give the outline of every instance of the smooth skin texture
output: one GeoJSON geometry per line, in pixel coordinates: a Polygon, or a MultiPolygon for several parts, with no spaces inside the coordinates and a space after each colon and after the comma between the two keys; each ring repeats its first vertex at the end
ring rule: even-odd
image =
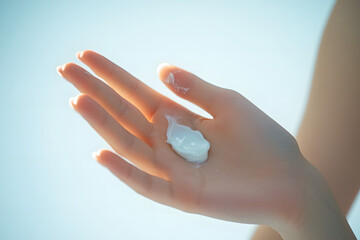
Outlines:
{"type": "Polygon", "coordinates": [[[74,63],[69,63],[57,68],[59,73],[83,93],[69,101],[71,105],[109,144],[116,153],[108,150],[101,150],[93,155],[99,162],[137,192],[155,201],[187,212],[200,214],[229,221],[263,224],[276,228],[286,239],[330,239],[329,235],[346,239],[354,239],[352,232],[336,204],[323,178],[317,171],[302,155],[294,138],[284,129],[240,94],[234,91],[217,87],[180,68],[170,65],[163,65],[159,70],[159,77],[175,94],[196,104],[211,114],[214,119],[207,119],[195,114],[155,91],[109,60],[95,52],[88,50],[78,53],[77,57],[105,82],[94,76],[74,63]],[[178,156],[166,142],[167,119],[164,115],[176,115],[181,123],[201,132],[211,144],[208,160],[199,167],[197,167],[178,156]],[[314,232],[313,225],[308,225],[309,219],[318,224],[319,219],[311,215],[315,208],[320,215],[335,219],[330,222],[335,232],[324,231],[324,226],[319,226],[322,231],[314,232]],[[166,81],[170,73],[173,73],[174,81],[166,81]],[[121,157],[127,158],[132,164],[128,163],[121,157]],[[188,88],[186,92],[176,90],[188,88]],[[325,198],[328,204],[322,204],[325,198]]]}
{"type": "MultiPolygon", "coordinates": [[[[167,64],[160,69],[159,76],[164,82],[171,71],[176,80],[190,90],[185,94],[174,92],[182,97],[191,101],[210,113],[215,118],[206,119],[195,114],[154,91],[134,77],[104,57],[92,51],[87,50],[78,54],[78,58],[107,82],[105,83],[74,63],[68,63],[58,69],[59,73],[83,93],[70,101],[71,106],[84,117],[95,130],[106,140],[116,153],[130,160],[136,167],[129,164],[117,155],[107,150],[100,150],[95,158],[136,191],[158,202],[178,208],[184,211],[198,213],[233,221],[256,222],[252,216],[258,214],[265,219],[275,215],[279,218],[297,218],[290,210],[296,202],[282,200],[293,198],[293,192],[288,182],[297,182],[298,169],[302,169],[306,164],[299,151],[296,142],[290,134],[243,97],[234,91],[220,88],[205,82],[189,72],[167,64]],[[165,114],[177,116],[180,123],[200,131],[211,144],[208,160],[201,167],[197,167],[178,156],[166,141],[166,132],[168,124],[165,114]],[[272,199],[268,200],[268,195],[275,192],[272,199]],[[299,161],[287,161],[294,158],[299,161]],[[252,214],[244,214],[245,210],[252,214]],[[234,107],[223,108],[230,105],[234,107]]],[[[176,89],[173,85],[169,88],[176,89]]]]}
{"type": "MultiPolygon", "coordinates": [[[[360,120],[360,70],[359,66],[360,60],[360,1],[354,0],[343,0],[336,3],[325,29],[318,54],[308,106],[298,133],[297,138],[301,151],[308,160],[319,169],[329,185],[343,214],[347,214],[360,188],[360,163],[359,159],[360,153],[360,130],[359,126],[360,120]]],[[[277,240],[281,239],[280,235],[269,227],[263,225],[257,229],[252,240],[277,240]]]]}

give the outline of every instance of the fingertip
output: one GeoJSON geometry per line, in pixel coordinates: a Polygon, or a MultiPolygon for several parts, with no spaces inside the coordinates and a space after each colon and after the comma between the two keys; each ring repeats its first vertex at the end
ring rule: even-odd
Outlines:
{"type": "Polygon", "coordinates": [[[92,155],[93,159],[97,160],[97,152],[93,152],[92,155]]]}
{"type": "Polygon", "coordinates": [[[162,64],[158,65],[157,69],[157,73],[160,77],[160,73],[162,69],[166,67],[171,66],[170,64],[166,63],[160,63],[162,64]]]}
{"type": "Polygon", "coordinates": [[[78,96],[72,97],[69,99],[69,104],[71,108],[75,110],[76,104],[77,106],[78,99],[80,95],[76,95],[78,96]]]}
{"type": "Polygon", "coordinates": [[[100,157],[100,151],[102,150],[98,150],[98,151],[92,153],[92,156],[95,160],[99,161],[100,157]]]}
{"type": "Polygon", "coordinates": [[[79,52],[78,51],[79,55],[77,55],[80,60],[84,62],[85,60],[85,62],[93,58],[98,56],[99,54],[91,50],[85,49],[87,50],[84,50],[79,52]]]}
{"type": "Polygon", "coordinates": [[[83,51],[79,51],[76,53],[76,57],[79,59],[81,59],[83,56],[83,51]]]}
{"type": "Polygon", "coordinates": [[[59,72],[63,71],[62,70],[62,65],[60,65],[56,67],[56,70],[59,72]]]}
{"type": "Polygon", "coordinates": [[[93,152],[93,158],[99,163],[104,166],[108,166],[111,161],[112,158],[113,160],[116,155],[110,151],[105,149],[101,149],[96,152],[93,152]]]}
{"type": "Polygon", "coordinates": [[[79,65],[76,64],[72,62],[67,62],[69,63],[64,63],[66,64],[62,65],[61,72],[67,76],[72,72],[79,68],[79,65]]]}
{"type": "Polygon", "coordinates": [[[63,72],[63,67],[64,66],[60,65],[56,67],[56,70],[61,77],[63,77],[62,70],[63,72]]]}
{"type": "Polygon", "coordinates": [[[69,104],[71,108],[75,110],[75,107],[73,102],[75,102],[73,100],[75,99],[72,97],[70,98],[69,99],[69,104]]]}
{"type": "MultiPolygon", "coordinates": [[[[159,78],[161,81],[168,84],[172,80],[169,78],[174,78],[175,76],[176,75],[178,79],[180,74],[181,75],[182,75],[184,71],[180,68],[174,65],[172,65],[167,63],[163,63],[158,66],[157,71],[159,78]]],[[[183,78],[183,77],[179,77],[181,78],[183,78]]]]}

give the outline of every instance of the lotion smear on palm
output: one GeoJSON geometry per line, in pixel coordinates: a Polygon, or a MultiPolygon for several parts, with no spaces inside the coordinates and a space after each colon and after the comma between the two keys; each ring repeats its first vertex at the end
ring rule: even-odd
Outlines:
{"type": "Polygon", "coordinates": [[[167,138],[167,142],[171,145],[173,150],[179,155],[189,162],[198,163],[202,163],[206,161],[208,157],[208,152],[210,148],[210,143],[205,139],[200,131],[194,130],[187,126],[177,123],[176,118],[166,115],[168,121],[167,138]]]}

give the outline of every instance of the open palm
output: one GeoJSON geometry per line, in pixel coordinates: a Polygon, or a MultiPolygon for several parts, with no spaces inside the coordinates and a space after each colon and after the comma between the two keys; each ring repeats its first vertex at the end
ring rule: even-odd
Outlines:
{"type": "Polygon", "coordinates": [[[175,94],[196,104],[211,114],[214,119],[206,119],[190,111],[155,91],[115,64],[104,57],[92,51],[87,50],[77,54],[78,58],[95,72],[105,83],[74,63],[68,63],[58,69],[59,73],[83,93],[71,100],[71,104],[108,143],[116,153],[129,160],[133,165],[111,151],[102,150],[95,154],[96,159],[137,192],[156,201],[185,211],[238,222],[269,224],[268,219],[276,217],[284,219],[295,218],[296,213],[290,209],[296,209],[298,195],[293,187],[298,178],[298,170],[306,165],[306,160],[302,157],[295,140],[289,133],[241,95],[233,91],[214,86],[202,80],[193,74],[172,65],[164,65],[160,68],[159,77],[175,94]],[[166,134],[168,123],[165,115],[176,116],[179,122],[201,132],[211,145],[207,161],[199,166],[185,160],[175,153],[166,141],[166,134]]]}

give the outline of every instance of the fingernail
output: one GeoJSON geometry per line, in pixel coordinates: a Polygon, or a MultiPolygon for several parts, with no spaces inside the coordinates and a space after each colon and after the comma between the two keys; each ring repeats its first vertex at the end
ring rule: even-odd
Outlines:
{"type": "Polygon", "coordinates": [[[77,58],[80,58],[78,59],[82,58],[82,55],[83,51],[78,51],[76,54],[77,58]]]}
{"type": "Polygon", "coordinates": [[[63,77],[62,72],[62,65],[60,65],[56,67],[56,69],[58,73],[61,77],[63,77]]]}
{"type": "Polygon", "coordinates": [[[69,104],[72,109],[74,109],[73,99],[72,96],[69,100],[69,104]]]}
{"type": "Polygon", "coordinates": [[[69,104],[71,107],[71,108],[75,110],[75,106],[76,106],[78,100],[78,96],[74,97],[71,97],[69,100],[69,104]]]}
{"type": "Polygon", "coordinates": [[[99,156],[99,151],[95,152],[94,153],[93,151],[92,156],[95,160],[98,160],[98,158],[100,155],[99,156]]]}
{"type": "Polygon", "coordinates": [[[163,67],[170,66],[170,64],[166,63],[161,63],[157,68],[157,74],[159,75],[160,72],[163,67]]]}

